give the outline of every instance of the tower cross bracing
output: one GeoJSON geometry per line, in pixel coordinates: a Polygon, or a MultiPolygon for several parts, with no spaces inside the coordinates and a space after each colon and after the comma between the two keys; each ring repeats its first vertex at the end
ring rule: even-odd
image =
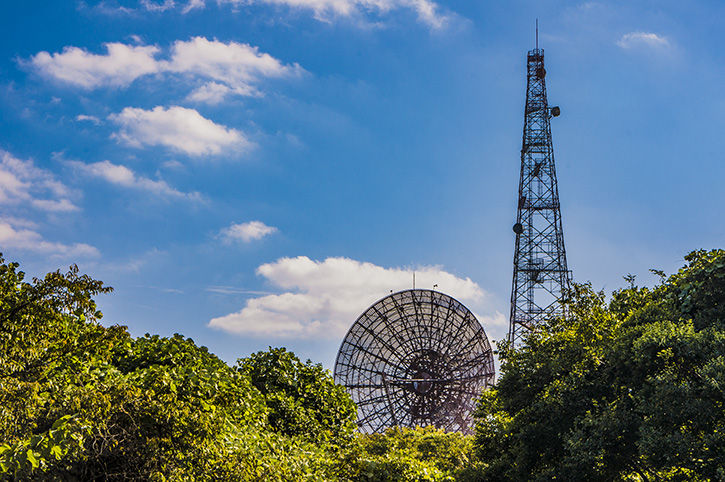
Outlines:
{"type": "Polygon", "coordinates": [[[550,123],[550,119],[559,115],[559,107],[548,107],[545,82],[544,51],[537,46],[527,54],[527,87],[521,158],[521,167],[518,197],[517,219],[514,225],[515,238],[514,268],[512,284],[510,323],[508,341],[514,346],[529,332],[544,320],[564,314],[564,308],[560,301],[563,293],[569,286],[570,276],[567,266],[550,123]]]}

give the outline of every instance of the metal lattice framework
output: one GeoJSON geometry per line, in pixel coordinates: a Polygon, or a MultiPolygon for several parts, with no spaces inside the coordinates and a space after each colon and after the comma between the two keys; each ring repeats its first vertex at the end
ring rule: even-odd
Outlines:
{"type": "Polygon", "coordinates": [[[509,342],[514,345],[528,332],[541,322],[552,317],[564,315],[564,308],[560,301],[564,290],[569,287],[570,275],[567,266],[550,124],[551,117],[559,116],[559,107],[548,108],[545,81],[544,50],[536,48],[529,51],[527,58],[527,88],[522,148],[517,218],[513,228],[516,234],[511,302],[510,326],[508,337],[509,342]]]}
{"type": "Polygon", "coordinates": [[[462,303],[438,291],[414,289],[394,293],[378,301],[365,311],[352,326],[343,341],[337,356],[334,374],[335,382],[345,386],[358,407],[358,427],[363,432],[380,432],[391,426],[434,426],[449,431],[472,432],[472,412],[483,389],[494,382],[494,366],[492,349],[483,329],[473,314],[462,303]]]}

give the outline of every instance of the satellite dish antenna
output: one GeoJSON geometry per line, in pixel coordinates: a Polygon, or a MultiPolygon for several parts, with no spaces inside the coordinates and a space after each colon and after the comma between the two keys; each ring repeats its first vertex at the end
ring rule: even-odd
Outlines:
{"type": "Polygon", "coordinates": [[[523,233],[523,227],[521,223],[515,223],[513,226],[513,230],[515,234],[519,235],[523,233]]]}
{"type": "Polygon", "coordinates": [[[561,113],[560,108],[559,106],[555,106],[551,108],[551,115],[554,117],[558,117],[560,114],[561,113]]]}
{"type": "Polygon", "coordinates": [[[361,431],[369,433],[381,432],[392,426],[434,426],[448,431],[473,432],[472,414],[482,391],[493,383],[495,373],[492,348],[482,327],[470,310],[452,297],[433,290],[414,289],[397,292],[378,301],[365,311],[354,323],[343,340],[337,356],[334,372],[335,382],[345,386],[358,408],[358,426],[361,431]]]}

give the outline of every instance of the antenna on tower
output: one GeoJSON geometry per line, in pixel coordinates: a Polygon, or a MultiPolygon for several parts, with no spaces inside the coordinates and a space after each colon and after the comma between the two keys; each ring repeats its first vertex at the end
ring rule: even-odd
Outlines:
{"type": "Polygon", "coordinates": [[[528,333],[550,319],[567,315],[567,309],[561,302],[570,284],[570,273],[567,264],[551,133],[550,118],[558,116],[561,110],[556,106],[549,108],[545,84],[544,52],[538,49],[538,18],[536,24],[536,49],[527,52],[527,84],[522,143],[517,216],[513,229],[515,236],[514,261],[508,341],[513,346],[525,339],[528,333]]]}

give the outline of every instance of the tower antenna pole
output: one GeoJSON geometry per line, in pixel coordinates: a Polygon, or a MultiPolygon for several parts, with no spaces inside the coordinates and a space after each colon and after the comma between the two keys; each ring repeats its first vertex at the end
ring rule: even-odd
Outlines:
{"type": "Polygon", "coordinates": [[[518,198],[517,218],[513,228],[516,236],[515,242],[510,321],[508,340],[512,347],[523,340],[528,332],[535,330],[540,324],[556,317],[566,316],[566,307],[561,303],[563,295],[570,286],[570,273],[567,266],[551,132],[550,119],[560,114],[559,106],[549,107],[546,94],[544,59],[544,50],[538,48],[538,18],[536,24],[536,49],[529,51],[527,57],[527,85],[518,198]]]}

